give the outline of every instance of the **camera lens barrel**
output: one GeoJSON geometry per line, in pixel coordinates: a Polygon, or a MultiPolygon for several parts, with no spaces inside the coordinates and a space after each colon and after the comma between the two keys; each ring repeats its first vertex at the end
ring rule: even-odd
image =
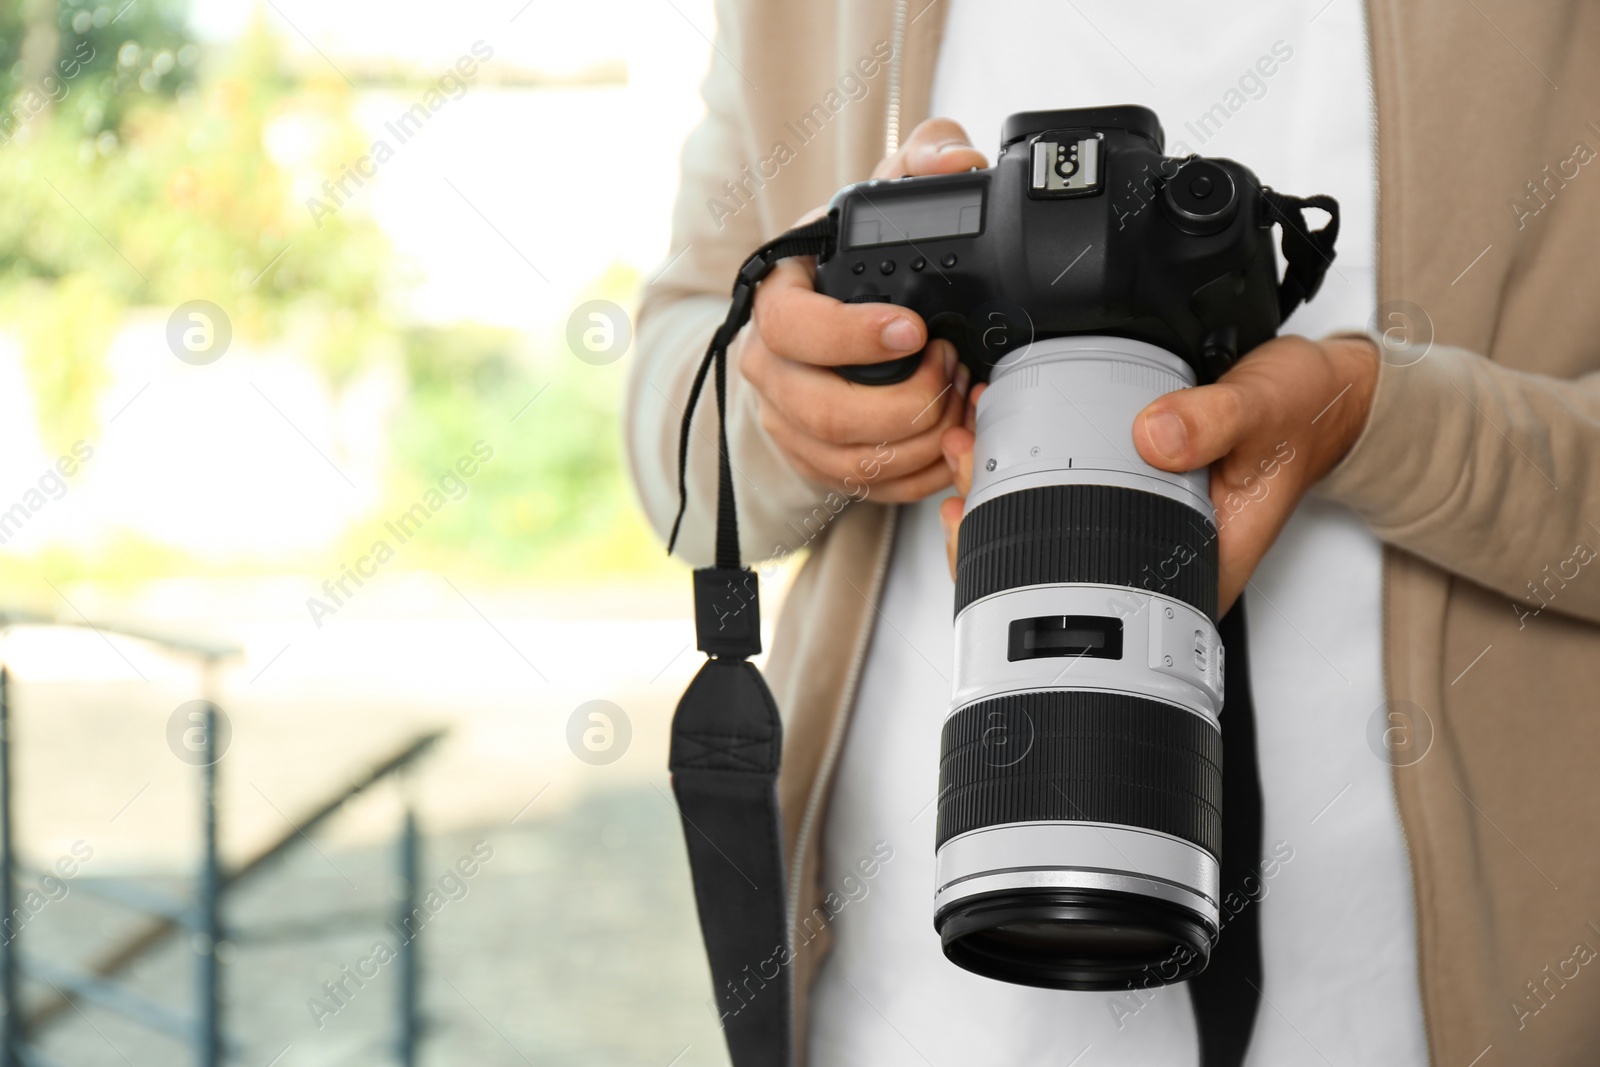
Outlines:
{"type": "Polygon", "coordinates": [[[1180,980],[1203,969],[1219,925],[1219,856],[1221,843],[1223,651],[1216,627],[1217,562],[1206,471],[1172,475],[1143,463],[1130,431],[1137,412],[1160,394],[1194,384],[1193,372],[1180,358],[1149,344],[1120,338],[1076,336],[1035,342],[997,363],[978,409],[974,480],[957,550],[954,699],[941,736],[935,919],[947,957],[969,970],[1023,984],[1076,989],[1125,988],[1180,980]]]}

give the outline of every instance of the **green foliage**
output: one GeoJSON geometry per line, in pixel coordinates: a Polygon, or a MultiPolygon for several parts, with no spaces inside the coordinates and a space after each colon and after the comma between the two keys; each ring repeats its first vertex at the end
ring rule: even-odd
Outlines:
{"type": "MultiPolygon", "coordinates": [[[[102,3],[91,0],[64,0],[57,4],[40,3],[35,33],[47,33],[49,7],[54,7],[57,48],[53,74],[67,85],[63,121],[69,126],[76,122],[83,138],[97,140],[105,133],[117,137],[129,110],[156,98],[170,98],[193,90],[199,49],[187,33],[185,0],[142,0],[130,6],[126,0],[102,3]]],[[[18,87],[51,89],[47,82],[18,87]]]]}
{"type": "Polygon", "coordinates": [[[124,304],[96,273],[84,272],[65,275],[51,284],[36,280],[0,291],[0,318],[17,324],[23,345],[25,364],[38,411],[44,416],[46,444],[57,449],[72,441],[94,437],[92,398],[98,397],[108,377],[102,358],[122,321],[124,304]]]}
{"type": "MultiPolygon", "coordinates": [[[[365,552],[377,530],[417,502],[480,440],[494,449],[462,498],[440,509],[405,549],[404,567],[437,566],[546,580],[667,572],[671,567],[639,514],[627,481],[618,423],[625,363],[595,368],[573,357],[560,335],[536,340],[478,325],[400,328],[384,302],[397,284],[385,271],[388,247],[377,226],[349,211],[313,218],[306,198],[369,146],[352,118],[353,90],[336,74],[292,75],[277,39],[260,16],[237,42],[204,51],[186,33],[184,1],[23,0],[0,10],[0,180],[8,209],[0,213],[0,331],[20,339],[46,446],[96,438],[95,413],[108,380],[104,355],[132,307],[168,310],[195,298],[213,301],[228,313],[237,344],[272,344],[313,355],[335,391],[361,370],[389,360],[403,369],[409,391],[391,427],[392,474],[383,505],[334,549],[365,552]]],[[[92,557],[57,545],[45,552],[56,575],[105,579],[215,570],[138,535],[112,530],[92,557]]],[[[639,279],[614,271],[591,294],[631,306],[639,279]]],[[[325,558],[278,561],[321,569],[325,558]]],[[[260,570],[263,562],[240,562],[236,570],[260,570]]]]}
{"type": "Polygon", "coordinates": [[[21,61],[22,45],[27,25],[24,19],[23,4],[0,4],[0,101],[9,102],[24,72],[21,61]]]}
{"type": "Polygon", "coordinates": [[[389,329],[380,307],[386,244],[375,225],[342,215],[316,223],[292,193],[294,177],[267,152],[268,133],[277,122],[311,130],[324,155],[353,154],[361,139],[349,116],[350,90],[341,80],[299,83],[285,74],[279,45],[259,20],[212,73],[191,82],[193,44],[183,43],[171,5],[142,0],[122,20],[101,29],[91,13],[86,34],[73,35],[85,11],[62,7],[61,50],[90,48],[93,56],[42,111],[17,104],[29,119],[0,150],[0,186],[8,190],[8,209],[0,222],[0,324],[21,334],[47,440],[69,440],[86,433],[97,398],[105,347],[120,311],[135,304],[168,308],[193,299],[209,299],[227,311],[237,336],[249,342],[290,337],[306,342],[337,382],[381,351],[389,329]],[[111,49],[122,33],[145,32],[145,41],[129,37],[111,49]],[[142,27],[126,25],[148,4],[142,27]]]}
{"type": "MultiPolygon", "coordinates": [[[[603,572],[663,570],[665,555],[639,516],[627,478],[618,423],[623,366],[591,367],[566,351],[564,340],[551,339],[536,355],[511,331],[467,325],[409,330],[401,343],[411,390],[409,401],[391,431],[397,479],[389,495],[389,515],[405,511],[480,439],[494,449],[494,457],[471,479],[469,496],[440,510],[413,544],[436,561],[447,555],[487,570],[556,579],[603,572]]],[[[612,277],[599,295],[625,303],[632,279],[612,277]]]]}

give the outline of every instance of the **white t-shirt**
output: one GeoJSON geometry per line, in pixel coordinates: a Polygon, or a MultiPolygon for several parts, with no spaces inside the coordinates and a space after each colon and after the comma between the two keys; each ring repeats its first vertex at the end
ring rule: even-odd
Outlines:
{"type": "MultiPolygon", "coordinates": [[[[1409,868],[1387,762],[1368,725],[1382,707],[1380,544],[1353,514],[1326,501],[1306,500],[1261,565],[1246,596],[1267,850],[1292,848],[1260,903],[1265,984],[1248,1063],[1416,1067],[1428,1062],[1415,969],[1415,923],[1409,868]]],[[[1193,1010],[1185,989],[1170,986],[1145,995],[1040,990],[977,977],[944,960],[932,921],[936,787],[940,729],[950,701],[953,590],[934,498],[905,508],[825,826],[821,877],[831,886],[886,842],[894,856],[835,919],[835,946],[809,1002],[812,1067],[914,1067],[1190,1065],[1199,1059],[1193,1010]]],[[[1317,298],[1283,327],[1310,336],[1366,326],[1374,311],[1375,181],[1371,94],[1360,0],[1237,0],[1216,4],[1153,0],[1147,3],[943,0],[949,5],[931,112],[956,118],[991,156],[1003,116],[1015,111],[1127,103],[1150,105],[1163,121],[1169,154],[1199,153],[1238,159],[1268,185],[1295,194],[1332,193],[1343,207],[1336,262],[1317,298]]]]}

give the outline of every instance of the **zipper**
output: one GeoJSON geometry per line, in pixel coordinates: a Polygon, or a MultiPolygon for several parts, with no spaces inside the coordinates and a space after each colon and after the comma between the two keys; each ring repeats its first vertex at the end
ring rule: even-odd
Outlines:
{"type": "Polygon", "coordinates": [[[1373,257],[1375,292],[1381,291],[1379,274],[1381,261],[1378,248],[1378,236],[1381,226],[1382,188],[1380,178],[1380,159],[1379,116],[1375,72],[1376,59],[1372,41],[1372,23],[1374,0],[1368,0],[1364,5],[1363,37],[1367,60],[1368,101],[1373,163],[1372,180],[1374,203],[1373,257]]]}
{"type": "MultiPolygon", "coordinates": [[[[851,654],[850,665],[835,713],[823,759],[812,785],[797,834],[789,880],[787,906],[789,929],[791,933],[796,929],[805,855],[845,737],[862,668],[875,624],[870,614],[866,619],[851,654]]],[[[876,564],[866,593],[871,598],[881,594],[892,552],[899,514],[898,506],[889,510],[876,564]]]]}
{"type": "Polygon", "coordinates": [[[909,0],[895,0],[891,38],[892,48],[888,74],[888,94],[884,156],[890,156],[898,150],[900,137],[902,82],[902,59],[904,50],[909,0]]]}

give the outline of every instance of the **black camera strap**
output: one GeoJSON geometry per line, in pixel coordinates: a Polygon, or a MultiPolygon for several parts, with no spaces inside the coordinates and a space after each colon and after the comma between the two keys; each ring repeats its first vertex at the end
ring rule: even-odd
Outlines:
{"type": "Polygon", "coordinates": [[[1286,320],[1295,308],[1315,296],[1334,257],[1340,219],[1338,202],[1331,196],[1319,195],[1302,198],[1279,193],[1264,186],[1262,195],[1271,217],[1281,225],[1281,246],[1286,265],[1285,274],[1278,287],[1280,322],[1286,320]],[[1307,208],[1321,209],[1329,214],[1329,221],[1319,230],[1310,230],[1304,213],[1307,208]]]}
{"type": "Polygon", "coordinates": [[[780,258],[821,253],[836,236],[833,221],[826,217],[779,236],[748,258],[740,269],[728,315],[714,335],[691,386],[679,433],[679,507],[669,542],[669,553],[675,545],[687,501],[687,466],[692,419],[709,373],[713,373],[718,407],[719,463],[715,566],[694,570],[696,646],[709,655],[677,706],[672,725],[669,767],[686,840],[702,933],[711,968],[717,1008],[734,1067],[789,1067],[793,1053],[793,988],[777,783],[783,733],[777,707],[758,669],[747,660],[762,650],[757,575],[741,563],[733,478],[727,438],[726,356],[728,347],[750,318],[756,286],[780,258]]]}

